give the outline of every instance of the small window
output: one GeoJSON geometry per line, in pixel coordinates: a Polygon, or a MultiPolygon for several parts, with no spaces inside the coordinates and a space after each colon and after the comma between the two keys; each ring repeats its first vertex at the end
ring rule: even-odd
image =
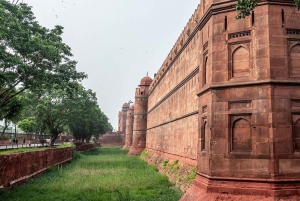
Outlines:
{"type": "Polygon", "coordinates": [[[201,139],[202,137],[201,142],[201,149],[202,151],[206,151],[206,146],[205,146],[207,138],[207,123],[205,120],[203,127],[202,134],[201,139]]]}

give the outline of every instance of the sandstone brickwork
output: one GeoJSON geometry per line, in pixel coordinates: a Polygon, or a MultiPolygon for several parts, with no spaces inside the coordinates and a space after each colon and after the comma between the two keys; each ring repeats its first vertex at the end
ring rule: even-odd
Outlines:
{"type": "Polygon", "coordinates": [[[142,150],[144,150],[146,146],[146,141],[147,121],[148,101],[149,91],[149,87],[152,82],[152,80],[150,77],[146,76],[146,77],[142,78],[140,84],[138,88],[136,88],[135,99],[134,113],[133,134],[132,145],[129,154],[131,155],[140,154],[142,150]]]}
{"type": "Polygon", "coordinates": [[[4,155],[0,155],[0,189],[6,188],[10,188],[12,186],[23,183],[28,179],[36,176],[42,173],[50,167],[53,166],[62,164],[67,162],[72,159],[73,147],[66,147],[68,148],[47,149],[47,150],[19,153],[4,155]]]}
{"type": "Polygon", "coordinates": [[[126,125],[127,111],[128,111],[130,106],[129,103],[124,103],[122,107],[122,111],[119,111],[118,120],[119,120],[118,123],[118,132],[123,132],[125,135],[126,129],[126,125]]]}
{"type": "Polygon", "coordinates": [[[125,134],[122,132],[112,132],[108,131],[103,135],[99,136],[98,141],[101,145],[102,146],[124,146],[125,142],[125,134]]]}
{"type": "Polygon", "coordinates": [[[126,124],[125,141],[124,149],[129,148],[132,146],[133,132],[134,113],[134,105],[131,105],[128,111],[127,110],[126,124]]]}
{"type": "MultiPolygon", "coordinates": [[[[197,175],[191,188],[181,200],[203,200],[213,198],[217,200],[218,194],[228,194],[234,201],[234,195],[247,195],[248,200],[259,200],[263,195],[271,199],[284,196],[293,199],[300,197],[300,63],[300,12],[296,9],[293,1],[268,0],[260,2],[251,14],[244,19],[239,20],[235,18],[237,14],[234,8],[236,1],[214,0],[207,0],[201,2],[197,8],[148,88],[147,95],[137,95],[134,121],[133,144],[141,150],[145,148],[152,153],[177,157],[179,161],[183,159],[197,165],[197,175]]],[[[226,197],[220,196],[220,200],[226,197]]]]}

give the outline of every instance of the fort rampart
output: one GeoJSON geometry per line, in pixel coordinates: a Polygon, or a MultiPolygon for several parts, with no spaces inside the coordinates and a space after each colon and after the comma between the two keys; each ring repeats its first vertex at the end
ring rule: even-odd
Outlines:
{"type": "MultiPolygon", "coordinates": [[[[145,137],[141,138],[133,133],[133,144],[143,144],[146,139],[145,147],[149,152],[176,157],[197,165],[197,175],[193,185],[181,200],[206,200],[209,193],[246,195],[253,196],[253,201],[260,196],[278,197],[285,196],[299,196],[300,188],[300,53],[300,12],[296,9],[293,1],[261,1],[251,14],[244,19],[236,20],[235,1],[213,0],[205,0],[200,4],[184,29],[164,62],[147,89],[147,93],[142,95],[144,99],[136,99],[135,108],[140,108],[139,103],[147,106],[147,116],[142,118],[147,120],[145,137]],[[140,101],[149,99],[147,103],[140,101]]],[[[139,128],[140,122],[134,120],[134,127],[139,128]]]]}

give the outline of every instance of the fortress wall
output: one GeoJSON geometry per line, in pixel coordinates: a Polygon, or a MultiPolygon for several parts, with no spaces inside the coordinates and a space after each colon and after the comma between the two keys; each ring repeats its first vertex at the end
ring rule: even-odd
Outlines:
{"type": "Polygon", "coordinates": [[[171,122],[167,124],[147,130],[147,140],[146,147],[155,150],[165,153],[176,155],[194,160],[196,160],[197,156],[197,152],[198,120],[198,116],[199,115],[195,114],[177,121],[171,122]]]}
{"type": "MultiPolygon", "coordinates": [[[[199,90],[199,75],[201,58],[199,55],[202,48],[202,37],[209,38],[206,34],[199,31],[187,40],[188,36],[185,32],[179,38],[179,44],[182,37],[185,37],[186,42],[180,51],[175,55],[175,52],[179,51],[173,49],[164,64],[162,68],[154,79],[155,83],[150,85],[150,93],[148,101],[147,132],[147,148],[162,152],[192,159],[196,161],[197,157],[198,120],[198,99],[197,94],[199,90]]],[[[188,29],[189,23],[185,30],[188,29]]],[[[206,30],[209,28],[203,28],[206,30]]]]}
{"type": "MultiPolygon", "coordinates": [[[[156,107],[151,109],[148,113],[148,119],[147,125],[148,129],[158,126],[161,124],[167,123],[176,119],[181,118],[185,115],[198,111],[198,98],[196,94],[198,89],[198,73],[196,70],[195,75],[191,76],[190,80],[182,85],[181,87],[176,90],[172,90],[170,96],[165,98],[163,102],[156,107]]],[[[149,98],[153,99],[156,97],[153,95],[149,98]]]]}
{"type": "Polygon", "coordinates": [[[206,55],[210,57],[206,65],[210,71],[206,72],[207,76],[205,79],[207,83],[211,83],[212,77],[211,69],[212,63],[211,59],[212,51],[208,52],[208,44],[212,44],[212,40],[213,26],[213,21],[207,17],[207,12],[213,1],[206,1],[205,4],[200,4],[192,16],[173,47],[154,79],[149,89],[148,113],[147,120],[147,148],[159,151],[186,157],[197,160],[198,128],[198,115],[199,101],[197,94],[203,86],[203,63],[206,55]]]}

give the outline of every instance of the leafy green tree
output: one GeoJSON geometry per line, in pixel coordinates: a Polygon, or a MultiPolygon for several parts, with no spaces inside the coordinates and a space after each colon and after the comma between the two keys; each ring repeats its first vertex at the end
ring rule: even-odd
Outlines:
{"type": "Polygon", "coordinates": [[[24,106],[24,102],[23,102],[21,97],[20,96],[16,96],[11,99],[11,100],[7,105],[0,110],[0,116],[4,121],[4,126],[1,135],[2,136],[4,135],[6,130],[11,122],[15,123],[16,124],[24,106]]]}
{"type": "Polygon", "coordinates": [[[102,112],[97,103],[96,94],[90,90],[86,90],[81,86],[77,94],[73,97],[72,102],[75,107],[72,107],[70,112],[71,114],[68,125],[75,139],[88,142],[93,134],[97,140],[99,135],[105,133],[111,126],[106,115],[102,112]]]}
{"type": "Polygon", "coordinates": [[[56,89],[58,90],[45,91],[45,93],[37,100],[38,104],[37,103],[36,110],[37,126],[39,126],[39,128],[43,128],[42,131],[47,131],[51,136],[50,146],[53,146],[55,141],[60,133],[63,132],[65,126],[67,125],[70,112],[70,105],[68,100],[69,98],[69,94],[62,90],[56,89]]]}
{"type": "Polygon", "coordinates": [[[31,9],[27,4],[14,4],[4,0],[0,0],[0,89],[0,109],[8,107],[10,102],[19,94],[28,89],[36,93],[43,93],[43,89],[52,89],[53,86],[68,91],[72,90],[76,82],[86,78],[85,74],[76,71],[76,62],[70,59],[72,55],[70,47],[63,43],[61,36],[63,32],[63,27],[57,25],[52,29],[48,29],[42,26],[37,22],[31,9]]]}
{"type": "Polygon", "coordinates": [[[34,117],[29,117],[25,119],[23,119],[23,120],[19,122],[18,127],[20,128],[27,133],[32,133],[36,131],[37,124],[36,122],[36,118],[34,117]]]}
{"type": "MultiPolygon", "coordinates": [[[[250,15],[251,11],[257,6],[258,2],[258,0],[238,0],[236,5],[235,7],[238,12],[238,13],[236,17],[238,19],[244,18],[250,15]]],[[[300,0],[294,0],[296,8],[299,10],[300,10],[300,0]]]]}

